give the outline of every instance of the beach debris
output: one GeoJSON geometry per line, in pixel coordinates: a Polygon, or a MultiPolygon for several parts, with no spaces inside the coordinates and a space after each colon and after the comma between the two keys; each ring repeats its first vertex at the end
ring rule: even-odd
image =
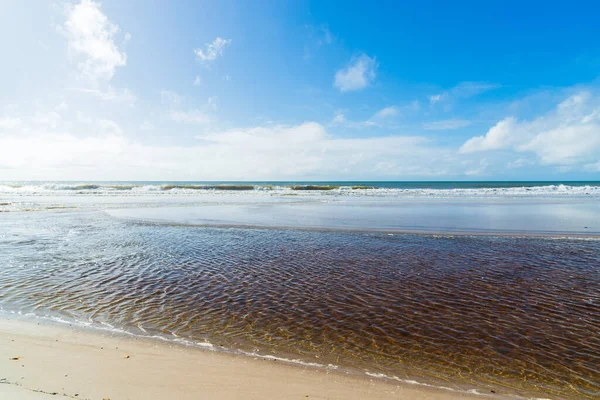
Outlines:
{"type": "Polygon", "coordinates": [[[129,355],[125,355],[124,358],[128,359],[131,357],[129,355]]]}
{"type": "Polygon", "coordinates": [[[15,356],[17,357],[12,357],[8,359],[10,360],[15,361],[18,360],[19,360],[23,357],[19,356],[15,356]]]}

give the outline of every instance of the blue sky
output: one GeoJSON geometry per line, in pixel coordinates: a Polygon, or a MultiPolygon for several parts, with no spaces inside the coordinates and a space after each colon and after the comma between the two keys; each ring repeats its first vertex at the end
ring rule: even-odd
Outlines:
{"type": "Polygon", "coordinates": [[[600,44],[599,6],[593,2],[399,2],[345,2],[111,1],[35,2],[30,4],[9,0],[0,4],[0,40],[4,58],[0,66],[0,179],[125,180],[263,180],[380,179],[384,180],[595,179],[600,178],[600,44]]]}

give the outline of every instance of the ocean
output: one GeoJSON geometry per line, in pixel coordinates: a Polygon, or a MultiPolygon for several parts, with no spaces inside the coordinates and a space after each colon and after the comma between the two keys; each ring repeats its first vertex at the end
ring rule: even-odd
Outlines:
{"type": "Polygon", "coordinates": [[[363,376],[486,394],[492,391],[517,398],[593,399],[600,394],[600,182],[0,182],[0,309],[3,316],[66,324],[152,338],[215,351],[243,354],[363,376]]]}
{"type": "Polygon", "coordinates": [[[577,193],[598,194],[600,190],[600,181],[82,181],[78,182],[68,181],[0,181],[0,193],[42,193],[60,191],[112,192],[116,191],[131,192],[163,192],[178,193],[196,190],[302,190],[324,188],[335,191],[348,191],[364,189],[372,189],[371,194],[379,194],[412,191],[408,193],[435,194],[465,193],[478,194],[502,193],[513,194],[538,193],[542,194],[577,193]]]}

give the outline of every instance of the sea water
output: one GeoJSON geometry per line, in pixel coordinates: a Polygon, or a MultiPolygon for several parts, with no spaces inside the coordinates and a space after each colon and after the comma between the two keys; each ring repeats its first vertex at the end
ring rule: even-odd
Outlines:
{"type": "Polygon", "coordinates": [[[599,183],[377,183],[244,183],[112,182],[108,183],[4,182],[0,191],[0,240],[0,307],[4,315],[23,315],[171,341],[210,349],[294,362],[349,373],[421,383],[456,390],[474,390],[522,397],[597,398],[600,392],[600,266],[599,183]]]}

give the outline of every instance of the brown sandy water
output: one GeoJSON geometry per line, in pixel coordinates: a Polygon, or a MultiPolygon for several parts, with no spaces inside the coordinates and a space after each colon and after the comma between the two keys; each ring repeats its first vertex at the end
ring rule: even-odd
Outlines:
{"type": "Polygon", "coordinates": [[[210,342],[219,347],[322,364],[334,364],[345,370],[381,374],[446,386],[536,397],[593,399],[600,397],[600,240],[418,235],[255,229],[230,229],[159,225],[118,221],[98,212],[74,213],[7,213],[0,221],[0,304],[5,311],[31,313],[123,329],[136,334],[210,342]]]}

